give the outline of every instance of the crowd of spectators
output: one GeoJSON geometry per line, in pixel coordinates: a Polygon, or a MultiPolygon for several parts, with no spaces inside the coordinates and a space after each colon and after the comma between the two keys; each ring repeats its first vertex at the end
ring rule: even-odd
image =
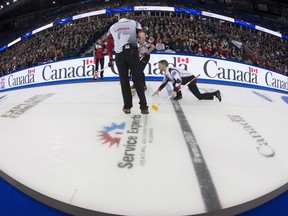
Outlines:
{"type": "MultiPolygon", "coordinates": [[[[288,41],[279,38],[271,35],[234,24],[210,18],[195,15],[162,13],[139,13],[133,12],[133,18],[139,21],[145,29],[148,38],[150,42],[155,44],[156,51],[172,52],[201,55],[212,56],[218,58],[233,59],[238,61],[261,66],[287,74],[288,56],[288,41]],[[243,45],[237,47],[232,43],[233,39],[243,45]]],[[[103,36],[108,29],[117,19],[114,15],[98,17],[92,17],[70,22],[63,25],[59,25],[32,36],[22,41],[0,53],[0,76],[7,74],[20,69],[29,67],[40,63],[79,56],[85,52],[97,39],[103,36]]],[[[126,6],[119,1],[111,3],[111,7],[126,6]]],[[[77,12],[82,13],[87,12],[84,8],[77,12]]],[[[88,12],[95,10],[95,8],[89,8],[88,12]]],[[[160,4],[159,2],[153,5],[160,4]]]]}
{"type": "Polygon", "coordinates": [[[288,41],[262,32],[244,27],[240,27],[239,25],[221,21],[216,19],[206,18],[200,16],[182,17],[154,17],[140,16],[135,18],[138,19],[140,23],[143,23],[150,42],[154,43],[157,51],[173,51],[182,53],[211,56],[218,58],[228,59],[232,59],[249,64],[263,67],[281,72],[288,75],[287,67],[288,65],[288,41]],[[231,43],[233,41],[241,42],[242,46],[238,47],[231,43]]]}
{"type": "Polygon", "coordinates": [[[38,33],[31,37],[16,44],[0,53],[0,76],[13,72],[13,71],[29,67],[42,63],[58,60],[65,58],[78,57],[95,42],[95,38],[101,37],[115,20],[105,18],[97,20],[96,17],[83,20],[79,20],[54,27],[45,31],[38,33]]]}
{"type": "Polygon", "coordinates": [[[1,47],[24,34],[46,24],[53,22],[57,22],[59,19],[79,14],[102,9],[105,8],[110,8],[130,6],[139,6],[145,4],[145,5],[158,6],[169,6],[181,8],[191,8],[199,10],[203,10],[208,12],[212,12],[232,17],[259,25],[277,31],[284,34],[288,34],[288,29],[287,24],[277,22],[269,21],[259,18],[254,14],[253,15],[235,8],[232,4],[216,2],[212,0],[199,1],[183,0],[164,0],[160,1],[156,0],[146,0],[144,4],[142,0],[120,0],[98,1],[87,0],[79,3],[66,6],[55,9],[46,10],[42,12],[38,11],[35,15],[30,16],[30,20],[23,19],[19,18],[13,26],[17,26],[17,28],[12,30],[12,32],[0,32],[0,47],[1,47]]]}

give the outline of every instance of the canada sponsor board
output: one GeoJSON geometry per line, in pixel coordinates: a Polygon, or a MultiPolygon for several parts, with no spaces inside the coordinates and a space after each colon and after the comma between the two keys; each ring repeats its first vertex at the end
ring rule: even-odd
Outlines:
{"type": "Polygon", "coordinates": [[[35,83],[35,69],[31,68],[26,71],[26,73],[22,73],[21,75],[16,73],[9,76],[8,77],[8,86],[10,87],[14,87],[26,85],[33,84],[35,83]]]}
{"type": "MultiPolygon", "coordinates": [[[[253,87],[257,86],[262,87],[267,87],[271,89],[280,90],[288,93],[288,77],[281,74],[260,68],[244,64],[218,59],[196,56],[189,56],[165,54],[151,54],[150,60],[144,71],[145,75],[151,77],[161,78],[164,74],[158,70],[158,60],[166,59],[171,67],[176,67],[193,72],[195,74],[200,74],[200,79],[220,81],[225,81],[225,83],[233,85],[234,83],[250,85],[253,87]]],[[[95,62],[92,56],[88,58],[81,58],[51,63],[20,71],[1,78],[0,90],[15,88],[21,86],[28,86],[32,84],[44,84],[48,82],[50,83],[56,81],[67,81],[77,79],[79,80],[92,78],[95,68],[95,62]]],[[[104,77],[118,77],[118,71],[115,63],[114,66],[110,68],[106,68],[104,72],[104,77]]],[[[105,56],[105,67],[108,63],[108,56],[105,56]]]]}
{"type": "Polygon", "coordinates": [[[133,115],[130,121],[122,122],[112,122],[111,124],[104,126],[102,130],[98,132],[97,138],[98,136],[97,144],[105,145],[113,151],[117,151],[119,158],[115,164],[118,168],[125,169],[131,169],[138,166],[144,166],[146,161],[146,151],[148,144],[153,142],[153,128],[149,128],[148,123],[148,116],[144,117],[141,115],[133,115]]]}
{"type": "Polygon", "coordinates": [[[41,72],[42,78],[45,81],[53,81],[70,79],[81,78],[88,78],[93,76],[95,69],[95,60],[91,59],[83,59],[79,61],[77,61],[77,64],[74,64],[67,66],[64,63],[63,67],[59,67],[58,64],[55,68],[53,64],[49,64],[44,66],[41,72]]]}
{"type": "Polygon", "coordinates": [[[14,73],[8,75],[1,78],[1,85],[0,91],[4,89],[4,90],[11,89],[24,86],[28,86],[34,84],[44,84],[48,82],[50,83],[56,81],[70,80],[77,79],[83,79],[92,77],[94,73],[95,69],[95,62],[93,58],[79,58],[81,59],[76,59],[51,63],[24,70],[14,73]]]}

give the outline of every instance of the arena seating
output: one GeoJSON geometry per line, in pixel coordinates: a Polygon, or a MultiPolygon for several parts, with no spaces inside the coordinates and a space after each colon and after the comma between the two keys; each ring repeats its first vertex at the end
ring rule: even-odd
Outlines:
{"type": "MultiPolygon", "coordinates": [[[[144,14],[140,13],[132,12],[131,16],[140,22],[145,30],[148,38],[154,44],[159,46],[163,43],[166,51],[179,53],[212,56],[218,58],[230,59],[263,67],[283,73],[288,74],[287,64],[288,66],[288,41],[279,38],[271,35],[235,24],[200,16],[175,13],[161,13],[153,12],[144,14]],[[236,46],[231,41],[237,41],[243,44],[241,48],[236,46]]],[[[103,36],[108,29],[118,19],[113,15],[104,15],[100,17],[92,17],[67,23],[53,27],[22,41],[0,53],[0,76],[5,75],[17,70],[22,69],[43,63],[57,60],[67,58],[77,57],[84,53],[97,39],[103,36]]],[[[63,16],[51,17],[45,19],[46,22],[51,21],[56,21],[61,18],[90,11],[97,10],[104,7],[115,7],[131,5],[131,1],[112,1],[108,4],[96,5],[89,7],[79,7],[76,11],[67,9],[63,11],[63,16]]],[[[199,3],[187,1],[182,1],[176,6],[183,7],[204,8],[208,11],[212,11],[216,3],[207,4],[204,6],[199,3]]],[[[219,4],[216,12],[221,12],[226,15],[231,16],[235,15],[234,10],[219,4]]],[[[153,5],[167,5],[171,4],[175,7],[176,1],[171,1],[163,2],[148,0],[146,4],[153,5]]],[[[143,2],[133,1],[133,5],[142,5],[143,2]]]]}

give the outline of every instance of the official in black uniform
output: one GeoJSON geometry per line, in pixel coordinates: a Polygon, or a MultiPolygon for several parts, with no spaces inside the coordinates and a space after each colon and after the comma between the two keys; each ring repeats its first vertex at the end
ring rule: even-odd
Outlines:
{"type": "Polygon", "coordinates": [[[135,87],[137,93],[140,100],[139,105],[140,103],[141,114],[149,114],[146,98],[144,91],[144,85],[142,73],[139,69],[140,65],[138,53],[137,42],[137,36],[139,39],[140,44],[144,44],[145,40],[145,34],[142,29],[140,24],[136,21],[124,18],[121,18],[118,22],[112,25],[109,30],[107,38],[107,51],[110,58],[109,64],[110,68],[113,64],[112,51],[114,45],[115,56],[116,56],[115,60],[119,73],[123,99],[124,101],[124,105],[123,109],[124,113],[129,114],[131,113],[131,109],[133,105],[132,100],[132,96],[129,81],[129,76],[128,72],[130,68],[130,70],[135,87]]]}

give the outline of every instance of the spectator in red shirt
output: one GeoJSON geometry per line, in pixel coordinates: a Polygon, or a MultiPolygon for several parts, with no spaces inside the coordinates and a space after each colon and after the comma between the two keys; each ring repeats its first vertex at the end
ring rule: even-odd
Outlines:
{"type": "Polygon", "coordinates": [[[104,43],[103,44],[102,39],[98,39],[97,43],[96,43],[94,52],[93,53],[94,56],[96,69],[95,74],[97,74],[99,66],[99,62],[100,64],[101,69],[100,76],[102,79],[104,75],[103,76],[104,60],[104,55],[106,47],[104,43]]]}
{"type": "Polygon", "coordinates": [[[207,55],[211,56],[212,55],[212,51],[211,42],[207,43],[204,47],[204,50],[203,51],[205,55],[207,55]]]}

